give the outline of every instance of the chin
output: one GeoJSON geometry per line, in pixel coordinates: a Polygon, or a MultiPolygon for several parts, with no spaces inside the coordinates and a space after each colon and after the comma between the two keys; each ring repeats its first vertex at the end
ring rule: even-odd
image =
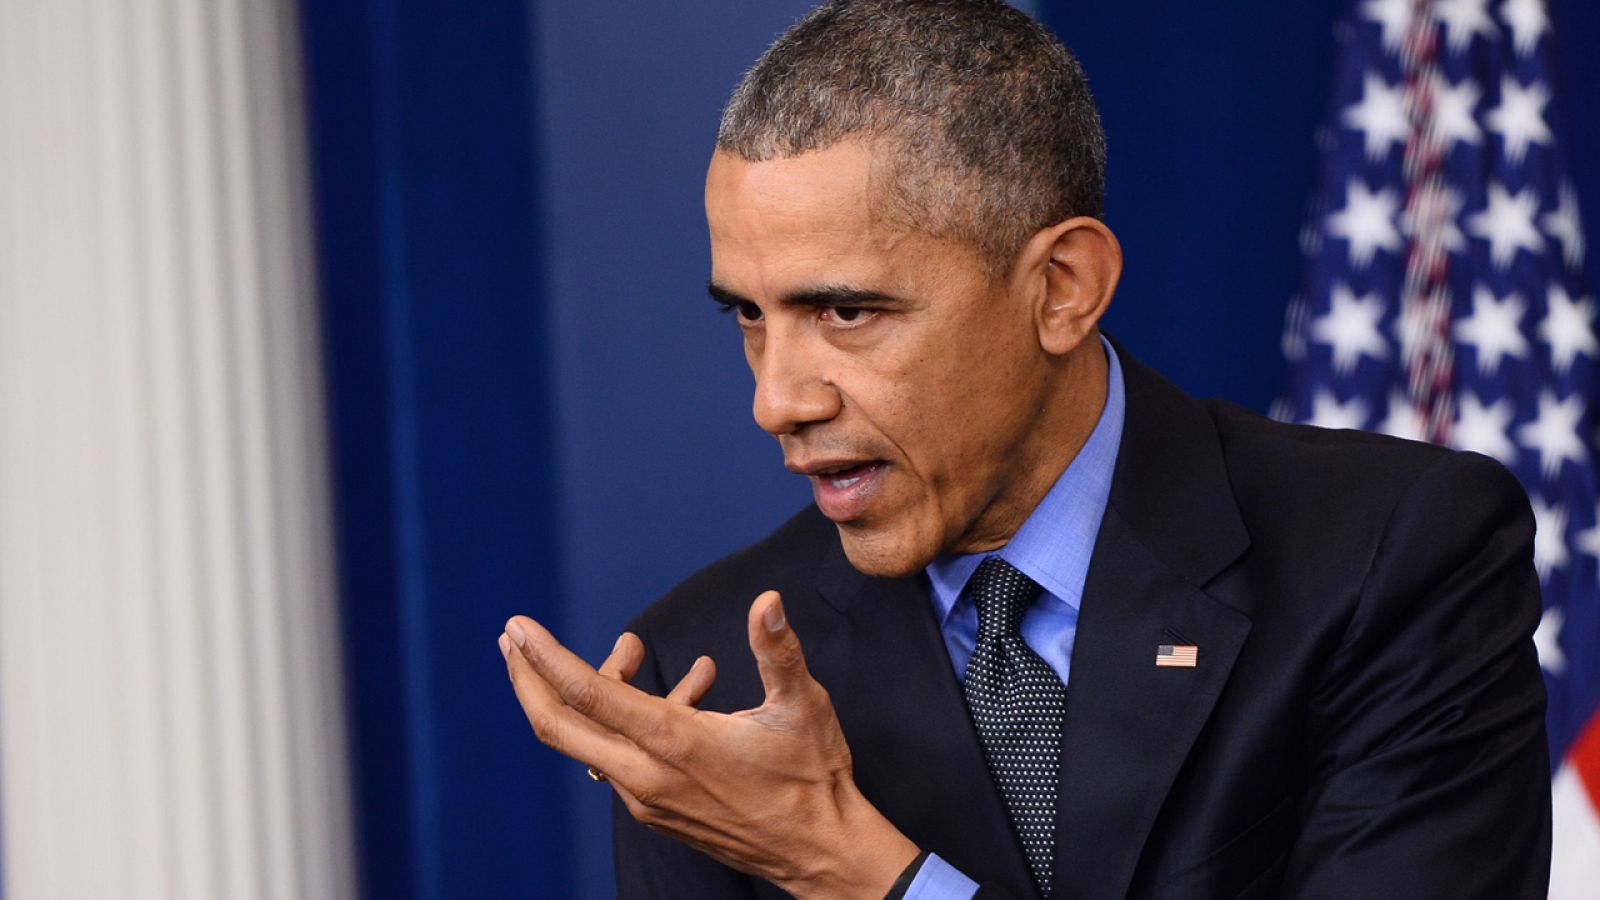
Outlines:
{"type": "Polygon", "coordinates": [[[866,575],[890,578],[906,577],[922,571],[937,554],[937,547],[922,551],[919,541],[906,536],[870,532],[859,527],[838,525],[843,550],[854,568],[866,575]]]}

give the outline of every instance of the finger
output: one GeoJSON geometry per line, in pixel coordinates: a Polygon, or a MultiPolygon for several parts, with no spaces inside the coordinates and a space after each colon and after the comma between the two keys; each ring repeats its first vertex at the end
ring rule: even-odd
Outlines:
{"type": "Polygon", "coordinates": [[[567,707],[586,718],[649,749],[644,740],[669,732],[670,724],[665,720],[674,707],[627,684],[603,676],[561,644],[542,626],[527,617],[517,616],[507,623],[506,630],[519,652],[510,653],[513,660],[522,659],[567,707]]]}
{"type": "Polygon", "coordinates": [[[635,635],[625,631],[618,639],[609,655],[599,668],[599,673],[609,678],[626,683],[630,682],[642,664],[644,649],[642,641],[635,635]]]}
{"type": "Polygon", "coordinates": [[[769,702],[781,699],[784,695],[808,690],[814,683],[807,667],[799,640],[787,620],[780,595],[770,590],[758,596],[751,606],[748,618],[748,638],[769,702]]]}
{"type": "Polygon", "coordinates": [[[701,656],[695,660],[690,669],[665,698],[669,701],[689,706],[697,706],[712,685],[716,677],[716,667],[714,662],[709,656],[701,656]]]}
{"type": "Polygon", "coordinates": [[[555,750],[586,764],[595,766],[603,771],[621,773],[634,771],[642,759],[637,747],[625,738],[587,718],[565,704],[552,686],[540,676],[503,634],[500,641],[516,696],[529,722],[540,741],[555,750]]]}

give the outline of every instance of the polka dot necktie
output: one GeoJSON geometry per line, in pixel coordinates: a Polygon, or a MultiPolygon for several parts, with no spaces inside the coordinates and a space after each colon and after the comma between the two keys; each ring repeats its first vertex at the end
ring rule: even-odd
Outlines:
{"type": "Polygon", "coordinates": [[[1066,689],[1054,670],[1025,643],[1018,628],[1024,613],[1040,595],[1041,587],[1000,557],[991,556],[982,561],[964,590],[978,611],[978,638],[964,677],[964,693],[991,774],[1004,801],[1042,896],[1050,896],[1060,749],[1066,689]]]}

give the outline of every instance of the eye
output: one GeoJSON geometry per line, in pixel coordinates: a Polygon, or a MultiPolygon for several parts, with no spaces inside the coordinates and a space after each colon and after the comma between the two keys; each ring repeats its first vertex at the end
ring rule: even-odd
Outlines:
{"type": "Polygon", "coordinates": [[[822,311],[822,318],[833,323],[836,327],[845,328],[859,327],[872,319],[876,315],[876,311],[859,307],[839,306],[824,307],[822,311]]]}
{"type": "Polygon", "coordinates": [[[752,302],[745,301],[734,303],[721,303],[719,312],[726,314],[733,313],[741,323],[752,323],[758,321],[763,317],[759,306],[752,302]]]}

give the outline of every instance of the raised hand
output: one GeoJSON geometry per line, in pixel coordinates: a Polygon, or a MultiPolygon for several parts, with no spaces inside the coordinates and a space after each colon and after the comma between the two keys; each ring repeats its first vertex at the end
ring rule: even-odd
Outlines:
{"type": "Polygon", "coordinates": [[[653,697],[626,684],[642,661],[643,647],[636,635],[624,634],[598,672],[565,648],[535,621],[519,616],[508,621],[501,643],[516,694],[541,742],[604,773],[635,819],[740,870],[769,880],[798,897],[881,897],[919,851],[861,795],[854,782],[850,753],[826,690],[809,674],[798,638],[787,624],[779,595],[770,590],[755,599],[748,616],[749,641],[766,692],[762,706],[726,715],[694,708],[715,679],[715,663],[703,656],[665,698],[653,697]]]}

